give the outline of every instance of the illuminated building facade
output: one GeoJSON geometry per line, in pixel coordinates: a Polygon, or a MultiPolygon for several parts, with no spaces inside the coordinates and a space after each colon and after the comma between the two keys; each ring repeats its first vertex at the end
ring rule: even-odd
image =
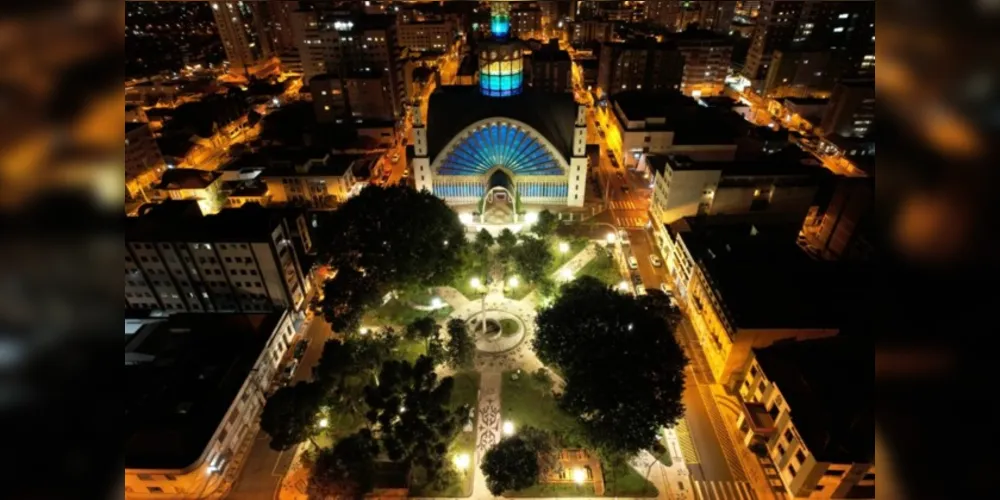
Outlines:
{"type": "Polygon", "coordinates": [[[477,215],[483,223],[515,223],[532,207],[583,207],[587,174],[586,145],[586,108],[576,104],[570,92],[543,93],[524,86],[524,50],[518,41],[508,39],[510,16],[509,7],[504,2],[495,2],[491,25],[493,39],[481,45],[479,85],[447,86],[437,89],[430,98],[427,124],[415,116],[413,171],[417,189],[426,190],[442,198],[457,210],[477,215]]]}

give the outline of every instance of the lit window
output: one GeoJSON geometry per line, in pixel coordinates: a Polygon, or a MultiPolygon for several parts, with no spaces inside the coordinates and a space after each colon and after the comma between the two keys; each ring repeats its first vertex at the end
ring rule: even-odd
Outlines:
{"type": "Polygon", "coordinates": [[[847,19],[849,18],[849,14],[848,13],[844,13],[839,15],[839,19],[847,19]]]}
{"type": "Polygon", "coordinates": [[[835,33],[839,33],[844,31],[844,28],[842,27],[837,27],[833,29],[834,34],[835,33]]]}

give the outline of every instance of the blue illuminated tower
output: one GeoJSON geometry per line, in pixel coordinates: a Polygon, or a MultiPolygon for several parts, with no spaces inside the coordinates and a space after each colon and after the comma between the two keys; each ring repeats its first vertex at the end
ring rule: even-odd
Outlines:
{"type": "Polygon", "coordinates": [[[508,3],[503,1],[496,1],[491,3],[492,12],[491,21],[492,40],[484,43],[479,55],[480,79],[480,89],[483,94],[492,97],[504,97],[521,94],[523,86],[523,52],[518,43],[509,41],[510,27],[510,7],[508,3]]]}

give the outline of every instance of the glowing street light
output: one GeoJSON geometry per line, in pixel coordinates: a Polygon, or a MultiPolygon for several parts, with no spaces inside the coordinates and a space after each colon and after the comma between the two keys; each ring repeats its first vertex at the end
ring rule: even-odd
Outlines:
{"type": "Polygon", "coordinates": [[[569,269],[564,269],[562,272],[562,276],[566,281],[570,281],[573,280],[573,272],[569,269]]]}
{"type": "Polygon", "coordinates": [[[453,458],[453,463],[458,470],[463,471],[467,470],[471,463],[471,458],[469,454],[463,454],[458,455],[453,458]]]}
{"type": "Polygon", "coordinates": [[[509,280],[509,284],[510,288],[517,288],[519,285],[519,281],[518,277],[514,276],[516,277],[511,277],[509,280]]]}
{"type": "Polygon", "coordinates": [[[505,421],[502,426],[502,431],[505,436],[513,436],[515,433],[515,427],[512,421],[505,421]]]}
{"type": "Polygon", "coordinates": [[[561,242],[559,245],[559,249],[560,253],[564,254],[568,253],[570,249],[570,245],[569,244],[565,242],[561,242]]]}
{"type": "Polygon", "coordinates": [[[539,218],[539,214],[536,212],[530,212],[525,215],[525,222],[529,224],[534,224],[538,222],[539,218]]]}
{"type": "Polygon", "coordinates": [[[472,225],[474,221],[474,217],[473,214],[469,213],[463,213],[459,215],[460,222],[465,225],[472,225]]]}
{"type": "Polygon", "coordinates": [[[477,289],[481,288],[482,284],[481,280],[478,278],[472,278],[470,281],[470,285],[471,285],[473,289],[477,289]]]}
{"type": "Polygon", "coordinates": [[[628,282],[624,281],[622,281],[618,286],[619,290],[623,292],[627,292],[629,290],[629,286],[628,282]]]}
{"type": "Polygon", "coordinates": [[[579,485],[583,484],[587,478],[586,471],[581,468],[576,468],[573,472],[573,479],[576,484],[579,485]]]}
{"type": "Polygon", "coordinates": [[[610,244],[614,244],[617,240],[617,236],[613,233],[608,233],[607,238],[608,243],[610,244]]]}
{"type": "Polygon", "coordinates": [[[434,309],[439,309],[443,307],[443,303],[441,299],[437,297],[436,297],[431,300],[431,307],[434,309]]]}
{"type": "Polygon", "coordinates": [[[318,427],[322,429],[325,429],[329,427],[329,419],[325,418],[322,418],[318,423],[318,427]]]}
{"type": "Polygon", "coordinates": [[[368,334],[370,329],[363,327],[361,329],[360,327],[359,333],[363,336],[368,334]]]}

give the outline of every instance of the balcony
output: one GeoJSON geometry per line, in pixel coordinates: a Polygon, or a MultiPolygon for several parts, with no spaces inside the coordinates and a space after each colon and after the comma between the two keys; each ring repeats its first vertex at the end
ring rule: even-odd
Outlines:
{"type": "Polygon", "coordinates": [[[757,436],[764,438],[769,438],[776,430],[774,420],[763,404],[743,402],[743,410],[750,430],[757,436]]]}

